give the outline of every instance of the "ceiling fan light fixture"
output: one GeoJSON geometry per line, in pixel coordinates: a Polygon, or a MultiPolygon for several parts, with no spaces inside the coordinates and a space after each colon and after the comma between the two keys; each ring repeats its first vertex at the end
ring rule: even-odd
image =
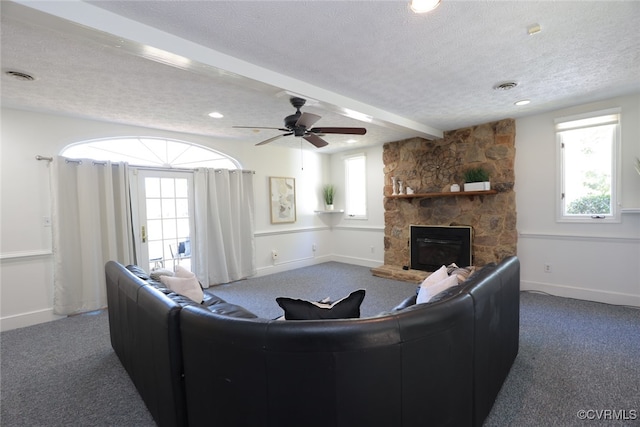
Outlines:
{"type": "Polygon", "coordinates": [[[415,13],[426,13],[431,11],[437,8],[440,4],[442,0],[410,0],[410,6],[411,10],[415,13]]]}
{"type": "Polygon", "coordinates": [[[494,86],[494,90],[506,91],[509,90],[513,89],[518,86],[518,82],[503,82],[494,86]]]}
{"type": "Polygon", "coordinates": [[[9,71],[5,71],[5,76],[6,75],[20,81],[34,81],[35,79],[33,76],[27,73],[15,70],[7,70],[9,71]]]}

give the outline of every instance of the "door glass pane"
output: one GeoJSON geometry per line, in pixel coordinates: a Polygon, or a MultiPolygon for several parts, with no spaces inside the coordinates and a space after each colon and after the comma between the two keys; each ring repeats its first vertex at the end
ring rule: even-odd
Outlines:
{"type": "Polygon", "coordinates": [[[175,199],[162,199],[162,217],[165,218],[175,218],[176,216],[175,203],[175,199]]]}
{"type": "Polygon", "coordinates": [[[175,188],[174,179],[168,178],[162,178],[161,181],[161,196],[164,198],[171,198],[175,197],[175,188]]]}
{"type": "Polygon", "coordinates": [[[164,219],[163,222],[163,238],[164,240],[177,238],[177,229],[176,222],[175,218],[171,218],[169,219],[164,219]]]}
{"type": "Polygon", "coordinates": [[[179,198],[187,198],[188,196],[188,184],[187,180],[176,180],[175,185],[175,196],[179,198]]]}
{"type": "Polygon", "coordinates": [[[147,236],[150,241],[155,240],[162,240],[162,220],[147,220],[147,236]]]}
{"type": "Polygon", "coordinates": [[[190,235],[189,224],[189,220],[188,218],[184,218],[182,219],[178,219],[177,222],[177,236],[181,239],[188,239],[189,235],[190,235]]]}
{"type": "Polygon", "coordinates": [[[147,199],[146,202],[146,208],[147,218],[150,219],[157,219],[161,218],[161,204],[159,199],[147,199]]]}
{"type": "Polygon", "coordinates": [[[181,218],[188,218],[189,214],[189,204],[188,199],[176,199],[176,217],[181,218]]]}
{"type": "Polygon", "coordinates": [[[187,269],[191,269],[190,223],[189,178],[159,177],[145,177],[145,189],[151,189],[145,196],[147,236],[150,269],[161,267],[173,269],[178,263],[187,269]]]}
{"type": "Polygon", "coordinates": [[[146,197],[149,198],[155,198],[160,197],[160,179],[158,178],[146,178],[145,181],[145,187],[146,197]]]}

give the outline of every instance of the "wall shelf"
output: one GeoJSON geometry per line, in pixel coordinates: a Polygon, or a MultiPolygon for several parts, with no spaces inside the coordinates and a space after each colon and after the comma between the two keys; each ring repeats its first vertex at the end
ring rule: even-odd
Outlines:
{"type": "Polygon", "coordinates": [[[325,214],[340,213],[344,213],[344,210],[315,210],[314,212],[318,214],[325,214]]]}
{"type": "Polygon", "coordinates": [[[425,198],[433,198],[446,197],[465,196],[488,195],[497,194],[497,190],[484,190],[482,191],[470,191],[448,192],[421,193],[408,194],[392,195],[386,196],[387,198],[394,199],[402,199],[425,198]]]}

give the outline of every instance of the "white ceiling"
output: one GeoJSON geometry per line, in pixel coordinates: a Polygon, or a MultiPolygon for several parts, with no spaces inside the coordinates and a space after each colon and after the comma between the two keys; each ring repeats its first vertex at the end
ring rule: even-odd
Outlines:
{"type": "MultiPolygon", "coordinates": [[[[2,106],[203,135],[251,145],[280,133],[276,130],[234,129],[233,125],[281,127],[283,117],[295,112],[287,99],[294,93],[310,100],[302,110],[323,116],[316,126],[366,126],[368,133],[349,145],[350,136],[326,135],[329,146],[318,150],[327,153],[416,136],[437,137],[444,131],[511,117],[516,118],[640,91],[640,1],[468,1],[446,0],[433,13],[418,15],[411,12],[406,1],[57,1],[1,1],[1,26],[2,106]],[[4,75],[9,69],[33,74],[33,82],[20,81],[4,75]],[[345,108],[370,116],[372,123],[345,117],[345,108]],[[493,86],[508,81],[519,83],[510,91],[496,91],[493,86]],[[527,28],[539,23],[542,32],[529,36],[527,28]],[[513,105],[516,100],[531,99],[531,104],[520,108],[513,105]],[[215,120],[206,115],[216,109],[226,117],[215,120]]],[[[289,136],[272,143],[299,148],[299,141],[289,136]]]]}

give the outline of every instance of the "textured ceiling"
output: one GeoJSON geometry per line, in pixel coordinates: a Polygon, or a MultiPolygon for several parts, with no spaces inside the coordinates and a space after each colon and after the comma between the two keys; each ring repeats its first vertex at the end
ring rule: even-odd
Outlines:
{"type": "MultiPolygon", "coordinates": [[[[16,69],[36,76],[33,82],[16,81],[2,74],[2,102],[4,106],[205,135],[254,144],[279,133],[269,130],[233,129],[233,125],[281,127],[282,119],[294,111],[287,101],[292,92],[313,100],[303,110],[323,116],[316,126],[365,126],[369,132],[348,145],[348,137],[332,135],[325,138],[331,144],[320,152],[330,152],[421,135],[437,136],[439,132],[511,117],[519,117],[640,91],[640,1],[466,1],[444,0],[439,8],[427,15],[412,14],[405,1],[97,1],[2,2],[2,70],[16,69]],[[369,124],[344,116],[344,107],[369,115],[373,121],[369,124]],[[496,91],[493,86],[506,81],[518,82],[516,89],[496,91]],[[222,112],[226,117],[217,121],[206,116],[212,109],[222,112]],[[538,23],[543,31],[530,37],[527,28],[538,23]],[[516,107],[512,103],[523,98],[532,100],[528,106],[516,107]]],[[[273,144],[298,147],[300,143],[290,136],[273,144]]]]}

